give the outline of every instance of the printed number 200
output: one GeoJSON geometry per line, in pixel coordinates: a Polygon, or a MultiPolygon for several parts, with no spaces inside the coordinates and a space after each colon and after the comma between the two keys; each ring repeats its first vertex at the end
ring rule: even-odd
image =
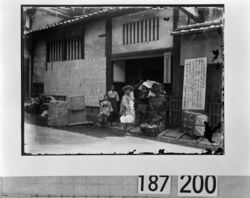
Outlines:
{"type": "Polygon", "coordinates": [[[212,197],[217,196],[217,177],[215,176],[205,176],[197,175],[193,176],[189,175],[184,175],[186,176],[179,176],[178,181],[178,195],[181,196],[210,196],[212,197]]]}
{"type": "Polygon", "coordinates": [[[170,194],[170,186],[171,182],[170,180],[170,176],[162,175],[152,175],[148,176],[139,176],[138,181],[138,189],[139,193],[154,194],[170,194]]]}

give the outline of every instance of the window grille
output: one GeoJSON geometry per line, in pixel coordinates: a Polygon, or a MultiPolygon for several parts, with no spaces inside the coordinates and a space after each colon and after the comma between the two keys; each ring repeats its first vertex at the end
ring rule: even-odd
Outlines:
{"type": "Polygon", "coordinates": [[[49,42],[48,45],[48,62],[52,62],[59,61],[68,60],[79,59],[83,58],[82,55],[83,46],[82,43],[82,38],[80,35],[79,37],[75,37],[69,38],[63,41],[64,40],[49,42]]]}
{"type": "Polygon", "coordinates": [[[81,58],[82,44],[82,38],[80,37],[72,37],[74,38],[67,39],[66,42],[66,60],[79,59],[81,58]]]}
{"type": "Polygon", "coordinates": [[[153,41],[159,40],[159,17],[155,17],[149,19],[137,21],[132,22],[123,24],[122,27],[122,44],[124,45],[138,43],[153,41]]]}

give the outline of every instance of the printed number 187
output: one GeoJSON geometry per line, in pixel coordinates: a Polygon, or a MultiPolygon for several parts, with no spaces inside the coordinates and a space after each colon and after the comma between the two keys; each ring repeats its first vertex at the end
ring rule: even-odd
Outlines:
{"type": "Polygon", "coordinates": [[[170,194],[170,190],[171,178],[170,176],[162,175],[151,175],[149,176],[139,176],[138,181],[138,191],[139,193],[148,194],[170,194]]]}

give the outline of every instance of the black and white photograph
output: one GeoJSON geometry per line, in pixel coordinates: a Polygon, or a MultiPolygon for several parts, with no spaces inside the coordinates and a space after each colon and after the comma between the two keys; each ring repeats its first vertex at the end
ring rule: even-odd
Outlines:
{"type": "Polygon", "coordinates": [[[22,101],[22,155],[64,155],[68,154],[99,155],[124,155],[140,154],[144,155],[185,154],[200,154],[223,155],[225,151],[224,146],[224,24],[224,4],[206,5],[152,5],[110,6],[100,5],[96,6],[72,5],[21,5],[21,37],[22,101]]]}
{"type": "Polygon", "coordinates": [[[0,198],[186,198],[250,198],[250,124],[249,120],[250,100],[250,69],[249,65],[250,39],[250,2],[246,0],[202,0],[177,1],[99,0],[0,0],[0,179],[0,198]]]}

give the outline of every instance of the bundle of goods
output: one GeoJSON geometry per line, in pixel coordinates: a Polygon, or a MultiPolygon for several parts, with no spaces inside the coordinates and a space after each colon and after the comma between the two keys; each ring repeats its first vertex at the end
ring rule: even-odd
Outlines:
{"type": "Polygon", "coordinates": [[[40,102],[39,97],[35,97],[37,98],[30,98],[24,102],[24,108],[27,113],[36,114],[37,114],[41,113],[40,106],[40,102]]]}
{"type": "Polygon", "coordinates": [[[68,124],[68,111],[67,102],[63,101],[51,101],[48,106],[48,125],[51,126],[64,126],[68,124]]]}
{"type": "Polygon", "coordinates": [[[203,123],[208,121],[208,116],[201,113],[194,112],[188,111],[183,111],[182,118],[182,131],[187,133],[192,136],[197,136],[201,137],[204,136],[205,128],[205,124],[203,123]]]}
{"type": "Polygon", "coordinates": [[[87,120],[86,116],[85,101],[85,97],[83,96],[67,96],[68,114],[68,124],[71,125],[80,124],[86,121],[87,120]]]}
{"type": "Polygon", "coordinates": [[[144,134],[148,136],[152,136],[155,137],[159,134],[160,130],[158,125],[154,124],[153,124],[144,123],[140,125],[140,129],[144,134]]]}

